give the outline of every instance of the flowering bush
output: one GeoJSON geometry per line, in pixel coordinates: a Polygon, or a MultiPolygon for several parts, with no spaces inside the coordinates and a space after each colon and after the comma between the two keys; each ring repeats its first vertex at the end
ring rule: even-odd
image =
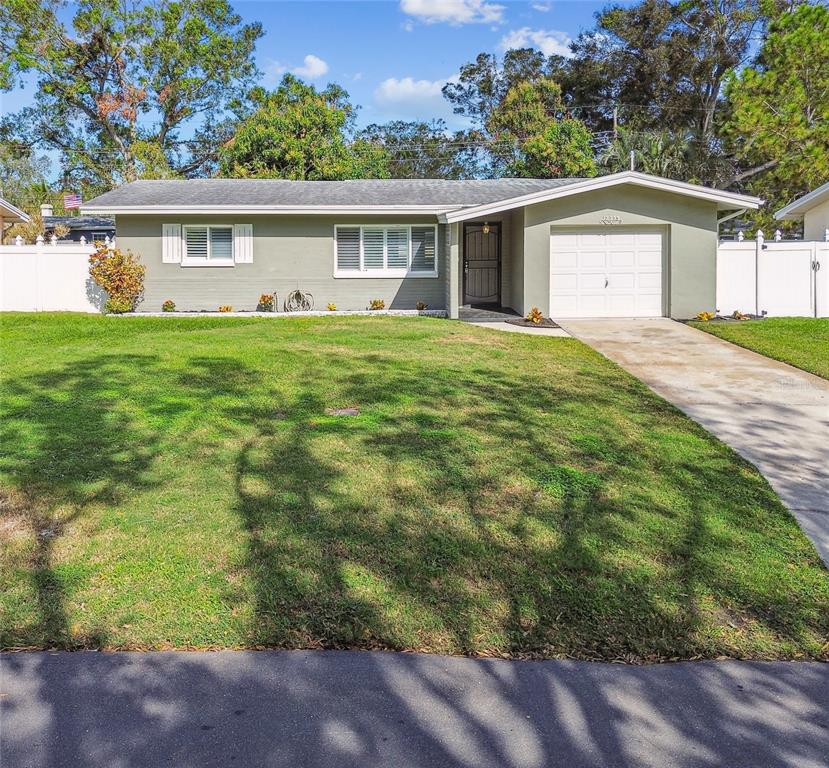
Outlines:
{"type": "Polygon", "coordinates": [[[175,303],[171,300],[165,300],[162,305],[162,312],[174,312],[176,308],[175,303]]]}
{"type": "Polygon", "coordinates": [[[105,306],[107,312],[120,313],[132,311],[143,293],[145,268],[131,252],[123,252],[116,248],[109,248],[99,243],[97,249],[89,258],[90,267],[89,272],[94,282],[102,288],[109,295],[105,306]]]}
{"type": "Polygon", "coordinates": [[[232,312],[233,310],[233,306],[231,305],[221,305],[217,308],[219,312],[232,312]]]}
{"type": "Polygon", "coordinates": [[[270,312],[274,311],[275,299],[274,294],[265,293],[260,296],[257,308],[260,311],[270,312]]]}
{"type": "Polygon", "coordinates": [[[370,302],[370,310],[381,310],[385,308],[385,301],[382,299],[372,299],[370,302]]]}
{"type": "Polygon", "coordinates": [[[525,318],[535,324],[540,324],[544,318],[543,314],[540,309],[536,307],[532,307],[532,308],[525,318]]]}

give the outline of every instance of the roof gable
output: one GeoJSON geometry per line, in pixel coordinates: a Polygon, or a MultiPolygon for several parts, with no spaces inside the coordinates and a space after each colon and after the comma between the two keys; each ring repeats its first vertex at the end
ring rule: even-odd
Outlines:
{"type": "Polygon", "coordinates": [[[784,220],[798,220],[812,208],[820,204],[829,199],[829,182],[798,198],[788,205],[782,208],[775,213],[776,218],[784,220]]]}

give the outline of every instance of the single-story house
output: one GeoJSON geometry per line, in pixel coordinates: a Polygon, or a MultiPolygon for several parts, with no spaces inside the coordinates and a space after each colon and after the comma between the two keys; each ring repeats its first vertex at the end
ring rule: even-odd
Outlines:
{"type": "Polygon", "coordinates": [[[715,308],[718,222],[760,205],[758,198],[634,172],[625,172],[601,177],[557,179],[305,181],[216,179],[136,181],[99,196],[82,206],[82,213],[117,217],[118,245],[139,255],[146,267],[145,292],[139,311],[158,311],[168,298],[181,310],[214,310],[225,303],[239,310],[254,309],[261,293],[276,293],[279,305],[287,293],[298,288],[312,293],[317,309],[333,302],[340,309],[365,309],[372,299],[384,299],[387,308],[414,308],[419,301],[457,318],[463,305],[506,307],[523,314],[535,306],[551,317],[598,316],[665,316],[684,318],[715,308]]]}
{"type": "Polygon", "coordinates": [[[113,238],[116,231],[114,218],[110,217],[89,216],[53,215],[53,206],[49,204],[41,204],[41,213],[44,225],[45,235],[49,238],[57,226],[62,225],[68,229],[68,233],[60,239],[64,241],[79,242],[83,236],[87,242],[104,241],[106,237],[113,238]]]}
{"type": "Polygon", "coordinates": [[[794,220],[803,222],[804,234],[804,240],[820,241],[829,240],[829,181],[811,192],[797,199],[775,213],[775,217],[782,220],[794,220]]]}

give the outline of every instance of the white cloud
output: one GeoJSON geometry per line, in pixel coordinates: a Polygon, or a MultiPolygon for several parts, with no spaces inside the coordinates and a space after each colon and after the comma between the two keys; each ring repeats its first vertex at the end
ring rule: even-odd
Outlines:
{"type": "Polygon", "coordinates": [[[554,54],[566,57],[573,56],[569,47],[571,40],[566,33],[554,30],[533,30],[528,27],[519,29],[510,31],[499,41],[499,48],[504,51],[519,48],[534,47],[540,49],[547,57],[554,54]]]}
{"type": "Polygon", "coordinates": [[[497,23],[502,21],[505,7],[499,4],[487,2],[483,0],[401,0],[400,7],[402,12],[427,24],[440,23],[447,23],[455,25],[474,23],[497,23]]]}
{"type": "Polygon", "coordinates": [[[299,77],[312,80],[324,76],[329,70],[329,65],[324,60],[313,54],[307,54],[303,60],[303,65],[295,67],[290,71],[299,77]]]}
{"type": "Polygon", "coordinates": [[[530,4],[534,10],[545,13],[550,11],[552,7],[552,2],[538,2],[530,4]]]}
{"type": "Polygon", "coordinates": [[[329,65],[324,60],[313,54],[307,54],[303,60],[303,64],[292,67],[286,65],[278,61],[272,60],[267,63],[264,68],[264,81],[266,85],[271,87],[275,86],[286,72],[290,72],[301,78],[313,80],[326,74],[329,70],[329,65]]]}
{"type": "Polygon", "coordinates": [[[443,118],[452,126],[459,127],[466,124],[466,120],[453,114],[451,106],[442,95],[442,88],[448,82],[458,80],[456,75],[450,78],[433,80],[422,79],[418,80],[411,77],[389,78],[381,82],[374,92],[374,107],[371,111],[376,114],[378,120],[405,119],[430,120],[434,118],[443,118]]]}

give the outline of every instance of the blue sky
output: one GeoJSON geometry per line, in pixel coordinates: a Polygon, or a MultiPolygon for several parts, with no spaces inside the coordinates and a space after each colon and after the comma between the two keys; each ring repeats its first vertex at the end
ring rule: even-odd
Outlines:
{"type": "MultiPolygon", "coordinates": [[[[454,128],[462,125],[442,97],[439,89],[466,63],[482,51],[500,53],[506,48],[531,45],[550,53],[565,53],[567,40],[593,24],[594,13],[606,4],[589,0],[512,2],[500,0],[341,0],[336,2],[237,0],[232,4],[246,21],[260,21],[266,33],[257,46],[257,62],[264,75],[264,85],[275,86],[284,71],[292,71],[319,87],[333,80],[347,89],[354,103],[360,105],[359,125],[396,119],[428,119],[441,116],[454,128]]],[[[0,96],[0,112],[10,113],[28,104],[32,99],[34,80],[29,78],[25,87],[0,96]]]]}

